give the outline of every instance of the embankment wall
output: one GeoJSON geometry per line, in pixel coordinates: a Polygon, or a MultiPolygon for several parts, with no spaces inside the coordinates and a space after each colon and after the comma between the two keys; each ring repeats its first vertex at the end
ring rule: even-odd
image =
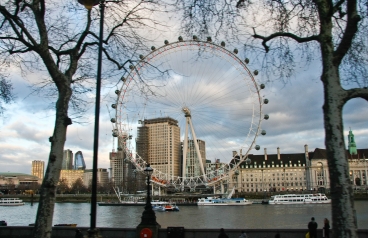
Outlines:
{"type": "MultiPolygon", "coordinates": [[[[164,228],[159,230],[159,238],[216,238],[219,233],[219,229],[181,229],[176,227],[169,229],[164,228]],[[175,234],[175,231],[185,231],[182,233],[175,234]],[[171,230],[171,234],[168,234],[168,230],[171,230]]],[[[279,233],[281,238],[304,238],[307,230],[303,229],[250,229],[245,231],[249,237],[256,238],[274,238],[275,234],[279,233]]],[[[5,227],[0,227],[0,238],[31,238],[32,231],[32,227],[16,226],[9,226],[5,227]]],[[[134,228],[99,228],[100,234],[103,238],[137,238],[136,229],[134,228]]],[[[86,238],[88,227],[53,227],[52,238],[74,238],[76,233],[76,229],[80,229],[86,238]]],[[[242,230],[236,229],[227,229],[226,232],[230,238],[237,238],[242,230]]],[[[358,230],[358,238],[368,238],[368,230],[358,230]]],[[[322,237],[322,230],[319,230],[318,237],[322,237]]]]}

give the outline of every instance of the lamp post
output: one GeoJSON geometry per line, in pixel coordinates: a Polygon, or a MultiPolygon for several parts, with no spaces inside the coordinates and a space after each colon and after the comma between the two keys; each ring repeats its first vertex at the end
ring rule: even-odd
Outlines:
{"type": "Polygon", "coordinates": [[[98,155],[98,150],[99,128],[100,102],[101,80],[102,56],[103,31],[105,0],[78,0],[78,2],[86,7],[90,11],[94,5],[99,4],[100,8],[100,22],[98,50],[98,60],[96,82],[96,91],[95,114],[94,136],[93,151],[93,158],[92,181],[91,208],[90,228],[88,231],[88,237],[101,237],[99,234],[98,229],[96,229],[97,191],[97,177],[98,155]]]}
{"type": "Polygon", "coordinates": [[[141,221],[137,228],[137,237],[147,237],[158,238],[158,230],[161,226],[156,222],[156,218],[155,213],[152,208],[151,200],[150,185],[150,181],[153,170],[150,166],[150,164],[147,164],[147,166],[144,170],[144,172],[147,177],[147,194],[145,208],[142,214],[141,221]]]}

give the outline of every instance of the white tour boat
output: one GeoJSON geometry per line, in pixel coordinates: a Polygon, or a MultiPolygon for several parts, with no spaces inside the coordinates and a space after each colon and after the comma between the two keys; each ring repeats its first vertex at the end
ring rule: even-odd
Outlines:
{"type": "Polygon", "coordinates": [[[326,204],[331,203],[331,199],[330,199],[324,194],[319,193],[315,194],[293,194],[277,195],[271,196],[271,199],[269,200],[269,204],[326,204]]]}
{"type": "Polygon", "coordinates": [[[213,206],[237,206],[248,205],[252,204],[252,201],[250,201],[244,198],[218,198],[208,197],[206,198],[200,198],[197,203],[198,206],[206,205],[213,206]]]}
{"type": "Polygon", "coordinates": [[[1,198],[0,201],[0,206],[18,206],[26,204],[20,199],[18,198],[1,198]]]}

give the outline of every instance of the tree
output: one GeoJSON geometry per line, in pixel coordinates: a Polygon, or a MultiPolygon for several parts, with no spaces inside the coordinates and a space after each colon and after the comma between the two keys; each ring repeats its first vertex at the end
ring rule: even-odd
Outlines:
{"type": "Polygon", "coordinates": [[[106,184],[105,182],[104,186],[105,192],[109,194],[114,194],[114,184],[111,179],[110,177],[109,180],[106,184]]]}
{"type": "Polygon", "coordinates": [[[277,78],[285,80],[293,76],[299,63],[311,63],[317,57],[320,61],[322,67],[321,80],[324,90],[324,103],[323,108],[325,135],[325,144],[327,153],[331,184],[333,232],[335,237],[357,237],[356,219],[354,215],[354,204],[352,187],[349,180],[349,168],[344,141],[342,111],[343,107],[350,99],[361,98],[368,100],[368,69],[367,26],[368,0],[338,0],[334,1],[324,0],[276,1],[255,1],[235,0],[231,1],[185,0],[177,3],[184,9],[183,26],[187,33],[203,35],[212,33],[218,36],[226,36],[230,40],[242,40],[248,53],[253,51],[263,65],[262,69],[269,78],[277,78]]]}
{"type": "Polygon", "coordinates": [[[4,109],[1,102],[7,103],[7,104],[13,101],[14,99],[14,95],[13,97],[12,90],[13,88],[11,83],[8,79],[7,81],[6,78],[0,74],[0,115],[3,113],[4,109]]]}
{"type": "MultiPolygon", "coordinates": [[[[38,238],[51,237],[51,231],[56,189],[59,179],[63,156],[63,152],[68,126],[72,125],[72,120],[69,116],[69,108],[83,114],[84,107],[89,101],[87,93],[93,91],[95,75],[95,61],[97,57],[96,49],[98,45],[99,31],[99,12],[97,7],[87,11],[77,1],[37,0],[2,0],[0,4],[0,54],[1,60],[6,60],[13,66],[21,68],[24,76],[29,72],[38,72],[41,80],[36,84],[39,88],[48,90],[46,95],[52,98],[55,109],[55,121],[53,134],[49,139],[51,144],[47,168],[40,192],[40,198],[33,236],[38,238]]],[[[157,29],[158,23],[154,14],[160,9],[159,2],[154,0],[145,1],[135,0],[106,2],[106,21],[105,36],[103,40],[103,53],[105,57],[103,61],[105,69],[103,79],[105,85],[109,83],[108,79],[115,80],[114,84],[122,73],[116,70],[125,69],[125,64],[135,59],[137,51],[142,51],[148,49],[145,45],[151,32],[157,29]]]]}
{"type": "Polygon", "coordinates": [[[63,193],[69,192],[70,189],[69,184],[66,178],[61,178],[63,179],[60,179],[57,185],[57,191],[61,194],[65,194],[63,193]]]}
{"type": "Polygon", "coordinates": [[[79,194],[80,192],[85,190],[85,187],[82,179],[80,178],[79,178],[73,182],[71,187],[71,191],[76,194],[79,194]]]}
{"type": "Polygon", "coordinates": [[[13,180],[11,179],[7,179],[7,182],[5,184],[7,188],[8,192],[8,194],[14,194],[15,192],[15,188],[16,188],[13,180]]]}

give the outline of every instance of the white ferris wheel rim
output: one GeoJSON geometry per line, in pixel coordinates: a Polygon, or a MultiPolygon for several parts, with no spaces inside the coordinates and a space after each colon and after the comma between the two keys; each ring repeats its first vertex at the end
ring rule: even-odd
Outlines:
{"type": "MultiPolygon", "coordinates": [[[[246,62],[241,60],[232,52],[223,47],[207,41],[188,40],[169,43],[165,42],[165,45],[157,49],[153,49],[148,55],[144,57],[135,65],[130,66],[131,71],[124,77],[123,86],[117,91],[118,97],[116,105],[116,123],[114,123],[114,130],[118,137],[129,139],[129,135],[133,140],[120,140],[119,150],[124,150],[127,156],[127,159],[135,165],[138,171],[142,171],[146,164],[146,159],[137,154],[134,147],[134,137],[131,135],[133,130],[132,126],[135,121],[135,127],[138,127],[137,120],[152,119],[144,117],[144,113],[150,110],[148,104],[135,101],[134,105],[139,105],[143,108],[139,111],[134,112],[142,118],[132,116],[132,107],[126,106],[132,103],[139,93],[144,96],[147,95],[146,101],[153,101],[167,97],[171,91],[175,91],[176,95],[179,93],[187,94],[187,96],[183,96],[184,106],[182,100],[180,110],[187,106],[194,113],[193,117],[200,118],[199,114],[204,114],[202,106],[200,113],[195,113],[195,104],[197,107],[197,102],[192,102],[188,103],[184,100],[195,97],[193,91],[199,91],[192,88],[187,92],[181,88],[181,83],[179,90],[170,87],[175,78],[182,78],[178,81],[190,81],[191,76],[196,79],[191,81],[199,85],[203,78],[212,78],[208,80],[218,77],[220,70],[214,73],[210,72],[203,73],[198,71],[204,67],[210,68],[209,61],[213,62],[219,60],[217,68],[232,66],[230,69],[222,69],[219,79],[215,84],[220,84],[220,88],[230,85],[230,83],[222,84],[222,79],[228,76],[233,77],[230,71],[238,72],[235,75],[243,80],[246,86],[235,84],[230,90],[235,93],[226,95],[225,93],[219,98],[225,108],[222,114],[230,114],[230,111],[225,111],[233,104],[235,99],[227,104],[222,102],[227,98],[229,98],[247,87],[248,91],[243,93],[248,93],[246,97],[239,93],[240,101],[244,100],[242,105],[247,104],[250,108],[246,109],[251,112],[249,127],[241,130],[246,131],[243,144],[239,145],[236,151],[242,151],[243,155],[240,159],[238,164],[244,160],[249,152],[255,145],[257,136],[259,135],[262,118],[262,99],[260,93],[260,89],[253,75],[246,65],[246,62]],[[167,80],[161,80],[160,84],[150,88],[147,84],[155,82],[154,76],[143,83],[142,82],[147,75],[151,74],[152,67],[163,75],[165,70],[172,71],[167,80]],[[196,53],[197,61],[193,63],[193,55],[186,56],[186,52],[196,53]],[[182,58],[178,65],[173,66],[173,61],[178,60],[175,58],[182,58]],[[249,98],[252,98],[251,103],[245,103],[249,98]],[[197,63],[203,63],[203,67],[197,66],[197,63]],[[170,90],[162,91],[162,88],[169,88],[170,90]],[[194,76],[188,71],[195,71],[194,76]],[[184,64],[189,62],[191,63],[189,66],[184,64]],[[130,110],[131,115],[126,112],[130,110]],[[171,69],[177,67],[179,69],[171,69]],[[133,100],[129,100],[130,96],[133,100]]],[[[154,170],[152,181],[164,186],[170,184],[176,186],[197,186],[203,184],[215,183],[228,175],[230,171],[235,170],[238,166],[227,166],[220,168],[221,174],[216,171],[217,176],[212,176],[210,180],[202,175],[190,177],[173,177],[158,170],[151,166],[154,170]]],[[[166,102],[180,101],[177,96],[166,102]]],[[[213,81],[206,81],[201,83],[209,86],[213,81]]],[[[226,89],[219,89],[216,94],[221,94],[226,89]]],[[[211,104],[215,104],[214,101],[207,100],[206,105],[211,104]]],[[[162,117],[163,112],[160,110],[158,117],[162,117]]],[[[201,92],[204,94],[212,90],[205,90],[201,92]]],[[[211,98],[205,95],[200,98],[211,98]]],[[[211,127],[206,126],[207,132],[211,127]]],[[[176,107],[181,104],[176,102],[176,107]]],[[[221,136],[217,134],[217,139],[221,136]]],[[[162,101],[159,106],[162,107],[162,101]]],[[[211,123],[217,123],[212,120],[211,123]]],[[[184,118],[183,112],[181,117],[184,118]]],[[[238,113],[234,111],[234,115],[238,113]]],[[[171,117],[173,114],[167,115],[171,117]]],[[[239,114],[238,117],[243,115],[239,114]]]]}

